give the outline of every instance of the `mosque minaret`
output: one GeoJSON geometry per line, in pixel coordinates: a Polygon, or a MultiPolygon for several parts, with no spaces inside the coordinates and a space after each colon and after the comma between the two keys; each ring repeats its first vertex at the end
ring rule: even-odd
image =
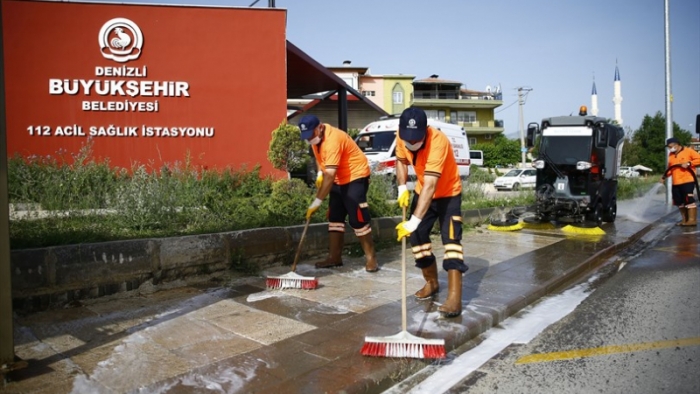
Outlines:
{"type": "Polygon", "coordinates": [[[617,121],[618,125],[622,125],[623,121],[621,113],[621,104],[623,100],[621,93],[621,83],[619,71],[618,67],[616,62],[614,82],[614,94],[613,99],[614,107],[614,120],[617,121]]]}

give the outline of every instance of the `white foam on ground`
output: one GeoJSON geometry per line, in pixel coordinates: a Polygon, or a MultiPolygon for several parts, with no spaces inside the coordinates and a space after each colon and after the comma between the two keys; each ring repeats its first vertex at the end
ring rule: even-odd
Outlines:
{"type": "Polygon", "coordinates": [[[138,393],[161,394],[169,392],[174,387],[180,384],[189,388],[193,391],[206,390],[206,392],[228,394],[238,393],[244,387],[246,383],[256,376],[255,373],[257,366],[245,366],[228,367],[218,366],[215,372],[210,374],[189,373],[177,379],[172,382],[148,389],[142,388],[137,391],[138,393]]]}
{"type": "Polygon", "coordinates": [[[247,302],[255,302],[271,298],[286,296],[290,296],[279,290],[274,291],[264,291],[250,294],[246,299],[247,302]]]}
{"type": "MultiPolygon", "coordinates": [[[[443,366],[422,382],[408,392],[414,394],[433,394],[444,393],[511,344],[528,343],[550,325],[561,319],[570,313],[585,299],[590,295],[590,285],[598,276],[593,276],[587,283],[576,286],[559,295],[546,298],[534,306],[525,308],[518,317],[511,317],[502,322],[498,328],[493,328],[484,333],[485,340],[477,346],[455,359],[451,364],[443,366]]],[[[392,393],[391,389],[385,393],[392,393]]]]}

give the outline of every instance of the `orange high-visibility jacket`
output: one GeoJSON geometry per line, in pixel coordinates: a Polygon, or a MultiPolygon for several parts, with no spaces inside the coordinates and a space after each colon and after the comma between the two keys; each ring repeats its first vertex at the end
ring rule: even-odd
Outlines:
{"type": "Polygon", "coordinates": [[[407,165],[413,165],[417,178],[417,182],[415,188],[416,193],[420,194],[424,183],[424,177],[426,174],[435,176],[439,178],[437,182],[433,198],[437,198],[452,197],[461,194],[462,185],[452,146],[445,134],[438,130],[428,126],[424,144],[417,152],[413,152],[407,149],[403,140],[397,137],[396,144],[396,156],[398,160],[407,165]]]}
{"type": "Polygon", "coordinates": [[[664,176],[672,176],[672,185],[676,185],[694,182],[693,174],[700,165],[700,153],[699,153],[691,148],[683,147],[677,152],[673,152],[669,153],[669,167],[679,164],[689,163],[691,164],[688,169],[684,169],[681,167],[674,167],[664,176]]]}
{"type": "Polygon", "coordinates": [[[334,182],[339,185],[344,185],[358,179],[370,176],[370,168],[366,157],[357,145],[348,134],[343,131],[328,124],[324,124],[324,137],[322,143],[312,146],[313,153],[316,159],[319,170],[332,169],[336,169],[336,174],[334,182]]]}

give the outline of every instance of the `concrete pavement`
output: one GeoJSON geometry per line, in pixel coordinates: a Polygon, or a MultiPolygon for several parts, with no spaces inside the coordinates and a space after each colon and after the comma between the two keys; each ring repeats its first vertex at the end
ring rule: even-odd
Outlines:
{"type": "MultiPolygon", "coordinates": [[[[143,286],[139,290],[86,302],[77,307],[15,317],[16,355],[29,362],[29,367],[13,372],[1,393],[171,393],[211,392],[234,393],[342,393],[381,392],[432,361],[362,357],[360,352],[365,336],[395,335],[401,328],[400,248],[389,248],[377,253],[381,270],[374,274],[364,272],[364,258],[344,256],[345,265],[337,269],[315,270],[311,261],[301,261],[297,273],[320,278],[318,290],[266,290],[264,277],[220,278],[215,282],[154,292],[143,286]]],[[[463,283],[463,315],[455,319],[441,319],[435,305],[445,300],[447,287],[445,271],[439,272],[441,290],[434,302],[416,300],[410,295],[424,284],[408,253],[408,331],[424,338],[444,338],[448,353],[539,298],[579,278],[640,237],[658,221],[675,219],[663,204],[663,196],[659,195],[620,203],[618,221],[602,226],[607,234],[600,238],[565,235],[560,229],[507,232],[489,231],[484,227],[465,233],[463,242],[468,270],[463,283]]],[[[266,276],[288,273],[288,265],[268,270],[266,276]]],[[[438,236],[434,241],[434,251],[440,260],[443,252],[438,236]]]]}

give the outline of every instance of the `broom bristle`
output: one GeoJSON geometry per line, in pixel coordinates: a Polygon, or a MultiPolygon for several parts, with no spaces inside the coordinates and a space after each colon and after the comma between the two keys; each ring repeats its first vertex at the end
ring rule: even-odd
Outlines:
{"type": "Polygon", "coordinates": [[[487,227],[488,230],[497,231],[502,231],[504,232],[521,230],[523,228],[523,224],[519,222],[518,223],[513,225],[507,226],[498,226],[491,224],[487,227]]]}
{"type": "Polygon", "coordinates": [[[266,278],[266,287],[269,289],[299,289],[312,290],[318,288],[318,279],[314,277],[307,277],[301,276],[291,271],[290,273],[280,276],[266,278]]]}
{"type": "Polygon", "coordinates": [[[587,228],[583,227],[578,227],[570,225],[562,227],[562,231],[565,232],[574,234],[595,235],[606,235],[605,231],[598,227],[587,228]]]}
{"type": "Polygon", "coordinates": [[[413,358],[442,359],[446,357],[446,353],[443,339],[426,339],[414,336],[404,331],[393,336],[385,337],[367,337],[360,353],[365,356],[380,357],[409,358],[413,358]]]}

